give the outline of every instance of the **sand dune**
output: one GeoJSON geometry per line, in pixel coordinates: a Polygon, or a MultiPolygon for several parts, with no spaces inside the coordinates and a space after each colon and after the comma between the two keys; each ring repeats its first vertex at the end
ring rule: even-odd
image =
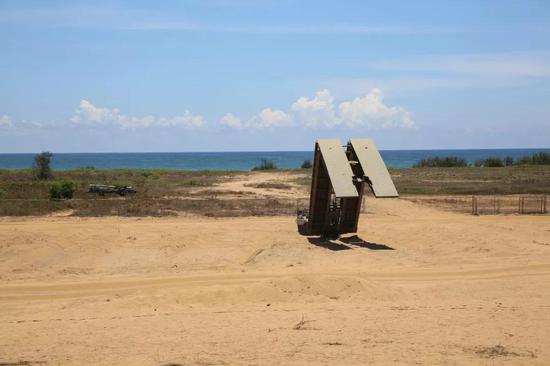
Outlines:
{"type": "Polygon", "coordinates": [[[49,217],[45,218],[0,218],[0,364],[43,365],[71,364],[204,365],[322,364],[361,365],[370,363],[389,364],[550,364],[550,351],[547,346],[550,330],[550,219],[546,216],[494,216],[476,217],[445,212],[401,200],[368,200],[368,213],[362,216],[358,236],[329,243],[298,236],[292,217],[216,219],[187,217],[154,219],[49,217]]]}

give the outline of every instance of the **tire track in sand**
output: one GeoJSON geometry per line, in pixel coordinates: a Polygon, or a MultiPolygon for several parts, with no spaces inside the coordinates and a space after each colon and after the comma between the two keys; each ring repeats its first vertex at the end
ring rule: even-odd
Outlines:
{"type": "Polygon", "coordinates": [[[120,279],[111,279],[99,281],[83,281],[52,284],[31,283],[0,285],[0,301],[17,301],[44,300],[64,298],[76,298],[96,296],[110,294],[114,291],[121,292],[129,292],[141,290],[152,290],[176,287],[188,288],[227,285],[242,285],[261,282],[272,279],[281,279],[305,276],[317,278],[330,277],[339,277],[365,280],[399,282],[410,282],[501,279],[517,277],[550,275],[550,263],[496,268],[450,271],[378,272],[304,272],[282,273],[243,273],[178,276],[135,279],[130,278],[120,279]]]}

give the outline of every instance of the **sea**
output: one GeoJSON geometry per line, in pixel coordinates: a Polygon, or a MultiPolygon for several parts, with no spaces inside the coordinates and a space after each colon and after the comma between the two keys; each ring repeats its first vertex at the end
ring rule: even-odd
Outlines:
{"type": "MultiPolygon", "coordinates": [[[[90,167],[97,169],[113,169],[117,168],[140,169],[212,170],[222,170],[245,171],[249,170],[261,163],[262,159],[272,160],[278,167],[286,169],[299,168],[305,160],[313,160],[313,151],[289,151],[251,152],[151,152],[141,153],[137,152],[129,153],[54,153],[51,163],[53,170],[63,170],[90,167]]],[[[424,158],[454,156],[466,159],[468,163],[473,163],[477,160],[492,157],[498,157],[503,158],[511,155],[514,159],[540,152],[550,153],[550,148],[540,148],[538,149],[475,149],[453,150],[382,150],[381,154],[388,167],[403,168],[411,167],[424,158]]],[[[0,169],[23,169],[32,167],[35,154],[31,153],[2,153],[0,157],[0,169]]]]}

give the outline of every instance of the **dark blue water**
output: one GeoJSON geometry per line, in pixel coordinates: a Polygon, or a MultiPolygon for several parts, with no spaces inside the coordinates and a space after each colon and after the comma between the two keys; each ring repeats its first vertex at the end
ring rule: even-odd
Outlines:
{"type": "MultiPolygon", "coordinates": [[[[52,161],[52,167],[57,170],[71,169],[92,166],[98,169],[125,168],[142,169],[214,170],[249,170],[260,163],[262,159],[273,160],[279,168],[298,168],[304,160],[313,158],[313,151],[283,151],[281,152],[209,152],[195,153],[191,152],[169,153],[66,153],[54,154],[52,161]]],[[[482,158],[511,156],[515,159],[541,151],[550,152],[550,149],[493,149],[471,150],[394,150],[380,151],[388,167],[410,167],[422,159],[429,157],[435,157],[456,156],[464,158],[470,163],[482,158]]],[[[34,154],[0,154],[0,169],[13,169],[30,168],[33,162],[34,154]]]]}

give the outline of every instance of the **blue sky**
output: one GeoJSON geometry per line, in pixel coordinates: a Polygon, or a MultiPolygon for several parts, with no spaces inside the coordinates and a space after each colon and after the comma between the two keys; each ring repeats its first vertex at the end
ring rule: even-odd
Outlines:
{"type": "Polygon", "coordinates": [[[550,147],[550,1],[256,1],[248,0],[162,1],[0,1],[0,152],[38,152],[197,151],[311,150],[314,139],[325,137],[374,137],[381,149],[550,147]]]}

